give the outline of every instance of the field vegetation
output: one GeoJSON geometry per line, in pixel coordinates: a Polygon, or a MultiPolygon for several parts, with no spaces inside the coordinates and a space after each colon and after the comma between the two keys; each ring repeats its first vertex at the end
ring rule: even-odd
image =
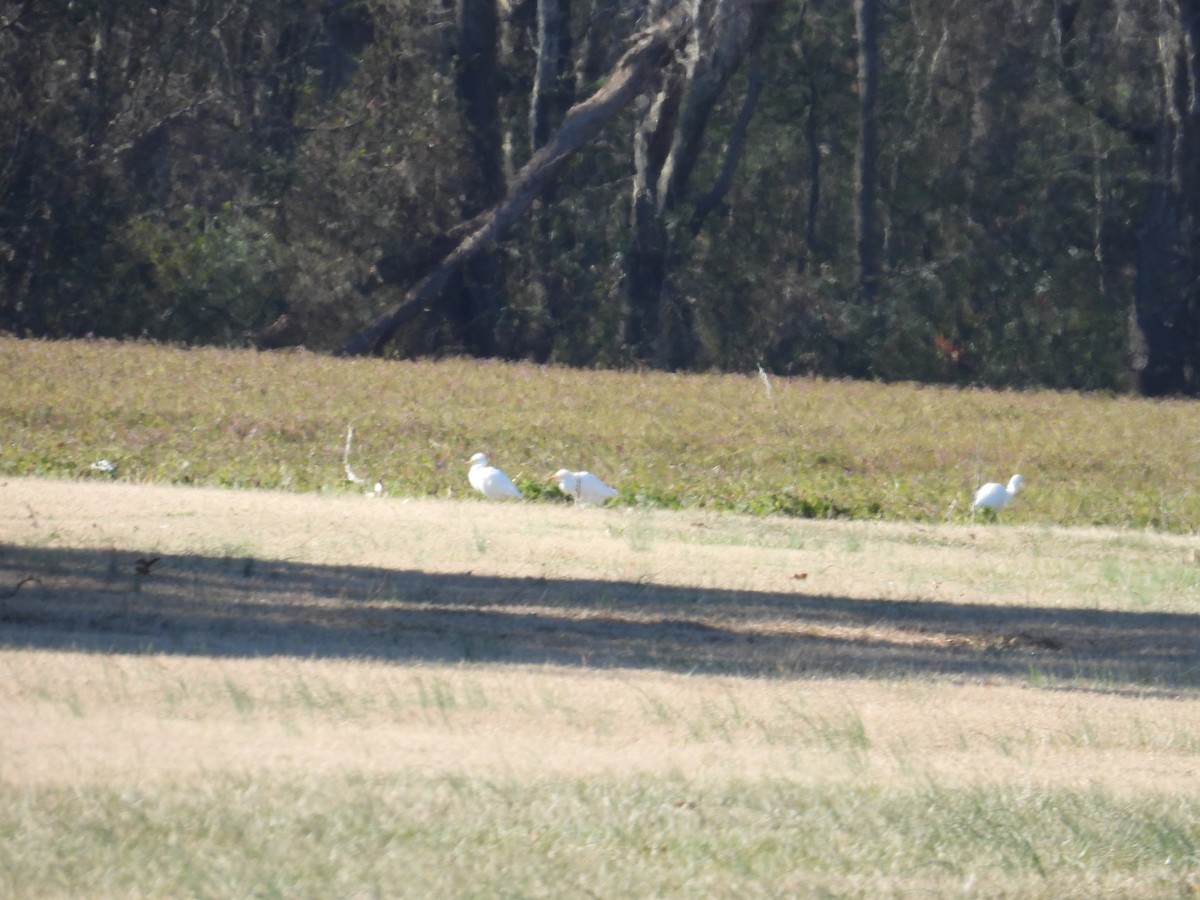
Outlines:
{"type": "Polygon", "coordinates": [[[267,355],[135,345],[0,342],[0,358],[21,389],[6,392],[0,485],[0,896],[41,897],[181,896],[626,897],[1193,897],[1200,893],[1200,563],[1197,540],[1195,404],[1045,393],[1000,393],[826,381],[589,372],[501,363],[341,361],[299,353],[267,355]],[[623,490],[611,509],[576,509],[541,484],[560,463],[594,469],[623,490]],[[525,487],[534,502],[490,504],[468,493],[464,460],[483,448],[525,487]],[[974,483],[1019,470],[1029,489],[994,523],[964,513],[974,483]],[[344,478],[345,426],[354,422],[353,469],[386,485],[381,497],[344,478]]]}
{"type": "Polygon", "coordinates": [[[990,391],[803,378],[615,372],[453,359],[434,361],[341,360],[305,353],[268,354],[100,342],[43,343],[0,339],[0,359],[19,387],[0,398],[7,439],[0,447],[0,472],[11,475],[110,478],[91,466],[108,459],[118,480],[308,491],[355,490],[343,473],[346,429],[354,424],[353,469],[371,482],[381,481],[388,496],[462,496],[468,494],[465,459],[483,449],[532,497],[557,496],[544,479],[559,466],[591,469],[619,488],[623,505],[781,514],[811,518],[883,519],[928,522],[964,519],[975,486],[1020,472],[1027,480],[1025,494],[1004,516],[1011,523],[1114,526],[1191,533],[1200,528],[1200,406],[1195,401],[1036,391],[990,391]]]}

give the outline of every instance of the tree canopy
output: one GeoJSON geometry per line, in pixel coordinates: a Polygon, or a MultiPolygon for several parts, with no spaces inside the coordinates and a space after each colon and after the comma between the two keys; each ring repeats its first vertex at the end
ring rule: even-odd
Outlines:
{"type": "Polygon", "coordinates": [[[1193,394],[1200,390],[1200,0],[1005,0],[984,4],[857,0],[852,6],[776,0],[271,0],[179,0],[150,6],[125,0],[18,0],[0,4],[0,330],[23,336],[101,336],[396,355],[469,354],[590,366],[801,373],[868,378],[1193,394]]]}

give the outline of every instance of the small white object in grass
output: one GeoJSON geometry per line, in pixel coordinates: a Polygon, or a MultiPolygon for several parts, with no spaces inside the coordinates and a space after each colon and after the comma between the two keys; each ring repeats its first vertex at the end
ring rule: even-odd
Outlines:
{"type": "Polygon", "coordinates": [[[772,388],[769,376],[760,363],[758,366],[758,372],[764,387],[767,399],[770,400],[772,396],[772,388]]]}
{"type": "Polygon", "coordinates": [[[469,459],[470,467],[468,478],[471,485],[490,499],[498,499],[519,498],[523,496],[506,474],[499,469],[488,464],[488,457],[482,453],[476,453],[469,459]]]}
{"type": "Polygon", "coordinates": [[[617,491],[592,473],[585,471],[572,472],[566,469],[560,469],[549,477],[557,482],[560,489],[566,494],[574,498],[577,505],[601,505],[609,499],[618,495],[617,491]]]}
{"type": "Polygon", "coordinates": [[[116,466],[112,462],[107,459],[102,459],[91,464],[90,469],[96,471],[108,474],[114,474],[116,470],[116,466]]]}
{"type": "MultiPolygon", "coordinates": [[[[356,484],[365,486],[369,484],[368,480],[356,475],[350,467],[349,460],[352,444],[353,428],[352,424],[348,426],[344,455],[344,468],[347,479],[351,482],[356,484]]],[[[374,486],[374,490],[366,492],[368,496],[381,496],[383,492],[383,487],[381,482],[376,482],[374,486]]]]}
{"type": "Polygon", "coordinates": [[[1009,481],[1007,486],[994,482],[986,484],[979,488],[975,495],[972,505],[972,511],[983,509],[1002,510],[1013,500],[1024,481],[1021,475],[1015,474],[1009,481]]]}
{"type": "Polygon", "coordinates": [[[345,474],[348,480],[356,484],[365,484],[366,480],[356,475],[351,468],[349,463],[349,459],[351,451],[353,434],[353,425],[348,425],[343,461],[345,474]]]}

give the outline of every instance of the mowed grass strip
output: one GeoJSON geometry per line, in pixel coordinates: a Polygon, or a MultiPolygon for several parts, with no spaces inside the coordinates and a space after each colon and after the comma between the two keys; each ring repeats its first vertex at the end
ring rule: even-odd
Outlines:
{"type": "Polygon", "coordinates": [[[1103,791],[1061,794],[1006,787],[950,791],[933,786],[895,791],[846,785],[819,789],[769,778],[700,787],[681,777],[526,782],[398,775],[385,777],[222,778],[176,790],[98,787],[31,790],[0,787],[0,890],[7,896],[187,896],[620,897],[875,896],[1136,897],[1190,896],[1198,887],[1200,802],[1194,797],[1117,798],[1103,791]]]}
{"type": "Polygon", "coordinates": [[[844,896],[1190,896],[1200,872],[1200,800],[1193,774],[1200,749],[1194,701],[909,680],[712,678],[647,672],[483,665],[419,665],[278,657],[247,659],[8,650],[0,662],[0,895],[54,897],[228,895],[335,896],[844,896]]]}
{"type": "Polygon", "coordinates": [[[773,777],[806,784],[972,787],[1006,784],[1046,791],[1098,789],[1127,796],[1197,792],[1194,773],[1200,753],[1200,725],[1193,700],[1080,690],[1046,690],[989,682],[966,684],[917,675],[891,682],[859,677],[791,679],[683,675],[643,670],[269,657],[256,659],[6,650],[0,657],[0,780],[21,785],[165,784],[217,774],[389,774],[403,772],[525,781],[683,773],[697,783],[773,777]]]}
{"type": "Polygon", "coordinates": [[[347,424],[355,425],[352,467],[371,483],[381,480],[389,496],[467,496],[465,459],[478,449],[489,453],[532,497],[554,497],[544,478],[560,466],[593,470],[620,489],[622,505],[707,508],[819,518],[861,518],[926,521],[963,520],[975,486],[1022,472],[1027,490],[1004,515],[1006,522],[1147,527],[1190,534],[1200,527],[1200,405],[1193,401],[1039,392],[1003,392],[791,378],[593,371],[456,359],[436,361],[343,360],[303,353],[274,354],[100,342],[43,343],[2,338],[0,359],[15,384],[0,400],[6,439],[0,447],[0,472],[9,475],[112,478],[90,467],[104,458],[116,466],[115,477],[123,480],[311,491],[359,490],[347,483],[342,466],[347,424]]]}

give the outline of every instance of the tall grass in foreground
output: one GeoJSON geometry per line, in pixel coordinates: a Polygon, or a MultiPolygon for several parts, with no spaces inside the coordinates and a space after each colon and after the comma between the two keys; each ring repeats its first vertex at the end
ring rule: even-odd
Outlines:
{"type": "Polygon", "coordinates": [[[1200,805],[1195,798],[1144,797],[1126,801],[1101,792],[1046,794],[1011,788],[952,791],[935,788],[892,793],[850,786],[818,789],[769,780],[699,788],[680,777],[619,782],[573,781],[532,785],[457,778],[347,778],[322,780],[223,779],[204,787],[143,792],[135,788],[5,789],[0,794],[0,892],[8,896],[344,896],[479,897],[556,896],[873,896],[921,892],[922,896],[1121,897],[1188,896],[1200,886],[1200,805]]]}
{"type": "Polygon", "coordinates": [[[5,440],[0,447],[0,474],[113,478],[90,467],[103,458],[116,465],[115,477],[130,480],[310,491],[350,489],[341,466],[347,424],[355,425],[354,470],[394,495],[468,495],[465,459],[483,449],[533,496],[542,494],[546,474],[561,466],[592,469],[621,489],[621,503],[676,507],[699,506],[753,513],[936,521],[964,517],[974,486],[1021,471],[1027,487],[1005,521],[1143,527],[1190,533],[1200,527],[1200,403],[1039,392],[1006,392],[752,376],[606,372],[462,360],[403,362],[94,342],[45,343],[0,339],[0,360],[12,384],[0,399],[5,440]]]}

